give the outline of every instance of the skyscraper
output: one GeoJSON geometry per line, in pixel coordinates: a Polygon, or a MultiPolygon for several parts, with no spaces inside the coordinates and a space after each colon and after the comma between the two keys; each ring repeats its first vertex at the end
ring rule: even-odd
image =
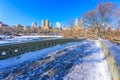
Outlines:
{"type": "Polygon", "coordinates": [[[45,21],[43,19],[42,21],[42,27],[46,26],[45,25],[45,21]]]}
{"type": "Polygon", "coordinates": [[[33,22],[32,25],[33,28],[37,27],[37,26],[36,22],[33,22]]]}
{"type": "Polygon", "coordinates": [[[76,18],[75,22],[75,26],[78,26],[78,18],[76,18]]]}
{"type": "Polygon", "coordinates": [[[83,29],[83,21],[81,16],[80,21],[80,29],[83,29]]]}
{"type": "Polygon", "coordinates": [[[52,28],[52,24],[53,23],[49,22],[49,20],[42,20],[42,24],[41,28],[47,30],[51,29],[52,28]]]}
{"type": "Polygon", "coordinates": [[[50,21],[50,28],[52,28],[52,23],[50,21]]]}
{"type": "Polygon", "coordinates": [[[52,24],[49,25],[49,20],[42,20],[42,29],[48,29],[52,28],[52,24]]]}
{"type": "Polygon", "coordinates": [[[60,22],[56,22],[56,28],[60,29],[61,25],[61,23],[60,22]]]}
{"type": "Polygon", "coordinates": [[[4,26],[3,25],[3,24],[0,20],[0,27],[4,26]]]}
{"type": "Polygon", "coordinates": [[[49,20],[46,20],[46,22],[45,26],[48,27],[49,27],[49,20]]]}
{"type": "Polygon", "coordinates": [[[74,28],[74,30],[79,30],[78,18],[76,18],[74,28]]]}

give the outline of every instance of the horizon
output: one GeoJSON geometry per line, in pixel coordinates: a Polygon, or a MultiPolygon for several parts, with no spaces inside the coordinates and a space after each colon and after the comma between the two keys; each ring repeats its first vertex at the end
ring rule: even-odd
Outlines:
{"type": "Polygon", "coordinates": [[[77,17],[79,18],[84,13],[95,8],[99,2],[114,2],[118,4],[118,7],[120,2],[120,1],[116,0],[88,0],[86,3],[84,0],[78,1],[80,0],[76,0],[72,1],[74,0],[68,2],[68,1],[59,0],[55,1],[51,0],[52,1],[45,0],[37,1],[39,0],[34,1],[24,0],[19,1],[19,2],[15,0],[6,0],[2,1],[4,0],[0,1],[0,21],[1,21],[6,24],[11,25],[21,24],[22,25],[27,25],[31,26],[33,21],[34,22],[38,23],[37,24],[37,25],[41,25],[41,21],[42,19],[46,20],[47,19],[51,22],[52,22],[54,28],[56,23],[56,22],[60,22],[63,26],[67,20],[70,19],[75,19],[77,17]]]}

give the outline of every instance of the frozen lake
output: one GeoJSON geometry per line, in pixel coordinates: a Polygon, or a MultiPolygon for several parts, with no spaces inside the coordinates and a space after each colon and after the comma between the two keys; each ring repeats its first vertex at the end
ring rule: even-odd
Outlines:
{"type": "Polygon", "coordinates": [[[9,39],[6,38],[2,40],[0,40],[0,46],[5,45],[18,43],[22,43],[26,42],[37,41],[47,39],[51,39],[62,38],[62,36],[20,36],[16,37],[9,39]]]}

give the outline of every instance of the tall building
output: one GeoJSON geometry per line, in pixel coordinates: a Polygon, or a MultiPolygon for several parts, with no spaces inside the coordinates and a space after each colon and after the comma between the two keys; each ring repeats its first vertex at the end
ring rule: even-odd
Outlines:
{"type": "Polygon", "coordinates": [[[74,30],[79,30],[78,18],[76,18],[74,28],[74,30]]]}
{"type": "Polygon", "coordinates": [[[33,28],[37,27],[37,26],[36,22],[33,22],[32,25],[33,28]]]}
{"type": "Polygon", "coordinates": [[[60,22],[56,22],[56,28],[60,29],[61,27],[61,23],[60,22]]]}
{"type": "Polygon", "coordinates": [[[0,27],[7,26],[9,25],[5,24],[1,21],[0,22],[0,27]]]}
{"type": "Polygon", "coordinates": [[[76,18],[75,22],[75,26],[78,26],[78,18],[76,18]]]}
{"type": "Polygon", "coordinates": [[[43,19],[42,21],[42,27],[46,26],[45,25],[45,21],[43,19]]]}
{"type": "Polygon", "coordinates": [[[83,29],[83,20],[81,16],[80,21],[80,29],[83,29]]]}
{"type": "Polygon", "coordinates": [[[3,24],[0,20],[0,27],[4,26],[3,25],[3,24]]]}
{"type": "Polygon", "coordinates": [[[80,21],[80,26],[78,23],[78,19],[76,17],[74,28],[74,30],[82,30],[83,28],[83,21],[81,17],[80,21]]]}
{"type": "Polygon", "coordinates": [[[51,28],[52,28],[52,24],[51,22],[49,26],[49,20],[42,20],[42,29],[47,29],[47,30],[51,28]]]}
{"type": "Polygon", "coordinates": [[[50,28],[52,28],[52,23],[50,21],[50,28]]]}
{"type": "Polygon", "coordinates": [[[46,22],[45,26],[48,27],[49,27],[49,20],[46,20],[46,22]]]}

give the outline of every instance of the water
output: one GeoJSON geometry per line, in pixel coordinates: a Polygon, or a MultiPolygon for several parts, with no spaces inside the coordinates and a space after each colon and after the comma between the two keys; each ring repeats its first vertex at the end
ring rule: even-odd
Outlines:
{"type": "Polygon", "coordinates": [[[0,40],[0,46],[13,44],[20,43],[31,42],[44,40],[49,39],[55,39],[60,37],[51,37],[47,36],[49,37],[45,36],[40,37],[42,36],[19,36],[21,37],[16,37],[9,39],[0,40]]]}

